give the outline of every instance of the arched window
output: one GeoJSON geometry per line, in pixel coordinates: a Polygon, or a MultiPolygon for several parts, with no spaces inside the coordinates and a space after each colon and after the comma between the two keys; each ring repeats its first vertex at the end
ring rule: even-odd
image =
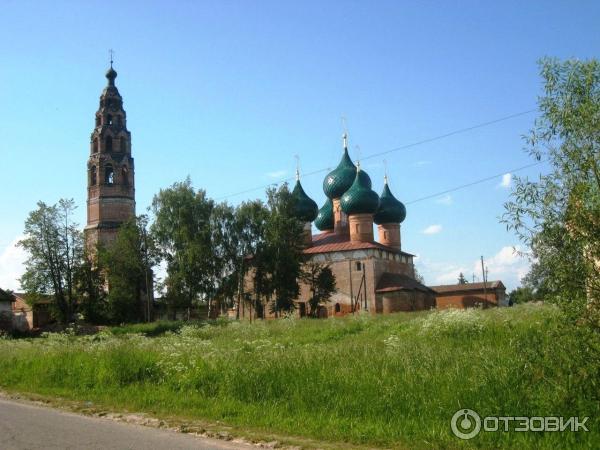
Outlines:
{"type": "Polygon", "coordinates": [[[122,152],[126,152],[127,146],[126,138],[123,135],[120,139],[120,151],[122,152]]]}
{"type": "Polygon", "coordinates": [[[93,153],[97,153],[98,151],[98,141],[97,136],[95,139],[94,137],[93,144],[93,153]]]}
{"type": "Polygon", "coordinates": [[[112,115],[109,114],[107,117],[107,121],[108,125],[112,125],[113,123],[112,115]]]}
{"type": "Polygon", "coordinates": [[[106,141],[105,148],[106,152],[112,152],[112,137],[108,136],[106,139],[106,141]]]}
{"type": "Polygon", "coordinates": [[[91,186],[95,186],[97,182],[97,171],[96,166],[92,166],[90,170],[90,184],[91,186]]]}
{"type": "Polygon", "coordinates": [[[335,306],[335,312],[337,313],[341,312],[341,305],[338,303],[336,303],[335,306]]]}
{"type": "Polygon", "coordinates": [[[114,184],[114,171],[112,165],[108,164],[105,168],[104,179],[105,184],[110,185],[114,184]]]}
{"type": "Polygon", "coordinates": [[[123,121],[122,122],[122,118],[123,117],[119,116],[117,118],[117,123],[119,127],[122,127],[123,121]]]}
{"type": "Polygon", "coordinates": [[[122,168],[122,173],[121,171],[122,177],[122,183],[127,186],[128,184],[129,186],[129,175],[127,166],[124,165],[122,168]]]}

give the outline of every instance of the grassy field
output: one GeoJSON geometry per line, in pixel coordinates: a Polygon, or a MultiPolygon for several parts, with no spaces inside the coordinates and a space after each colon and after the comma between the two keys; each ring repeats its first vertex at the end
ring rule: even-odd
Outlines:
{"type": "Polygon", "coordinates": [[[108,408],[152,413],[157,416],[217,421],[238,428],[328,441],[396,448],[506,448],[533,449],[600,448],[600,338],[585,328],[568,324],[558,309],[550,306],[525,305],[512,308],[398,314],[378,317],[362,316],[323,320],[301,320],[289,319],[251,323],[224,322],[199,325],[161,324],[128,329],[138,334],[123,333],[124,329],[112,329],[93,336],[52,335],[32,340],[0,339],[0,388],[93,402],[108,408]],[[587,432],[482,432],[472,440],[462,441],[451,434],[450,419],[459,408],[470,408],[483,416],[589,416],[587,432]]]}

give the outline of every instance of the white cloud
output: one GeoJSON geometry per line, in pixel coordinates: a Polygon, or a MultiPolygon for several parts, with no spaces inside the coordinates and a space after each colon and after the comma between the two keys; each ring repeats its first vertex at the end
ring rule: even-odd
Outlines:
{"type": "Polygon", "coordinates": [[[453,199],[451,195],[447,194],[435,200],[436,203],[449,206],[453,204],[453,199]]]}
{"type": "Polygon", "coordinates": [[[23,248],[15,246],[19,240],[23,239],[23,236],[19,236],[12,241],[0,254],[0,288],[16,291],[20,290],[20,284],[18,280],[24,272],[24,263],[27,257],[27,255],[23,248]]]}
{"type": "Polygon", "coordinates": [[[442,230],[442,225],[436,224],[426,227],[422,232],[423,234],[430,235],[437,234],[441,232],[442,230]]]}
{"type": "Polygon", "coordinates": [[[512,184],[512,175],[511,173],[507,173],[502,176],[502,179],[499,185],[499,187],[505,188],[509,188],[512,184]]]}
{"type": "MultiPolygon", "coordinates": [[[[500,251],[490,258],[484,259],[484,262],[488,269],[488,280],[502,280],[504,284],[513,288],[520,284],[520,280],[529,272],[529,262],[527,258],[518,253],[523,249],[518,246],[506,246],[501,248],[500,251]]],[[[481,273],[481,261],[479,260],[474,263],[474,269],[481,273]]]]}
{"type": "Polygon", "coordinates": [[[268,172],[266,175],[271,178],[278,179],[282,177],[287,174],[287,171],[285,170],[280,170],[276,171],[268,172]]]}
{"type": "MultiPolygon", "coordinates": [[[[484,257],[484,262],[488,269],[488,281],[501,280],[506,287],[508,292],[519,286],[522,278],[528,273],[530,264],[528,258],[517,253],[523,249],[519,246],[504,246],[495,254],[491,257],[487,258],[484,257]]],[[[426,258],[419,258],[416,262],[419,271],[425,278],[426,284],[430,285],[447,284],[456,284],[461,272],[469,282],[472,282],[474,274],[476,283],[482,281],[481,262],[479,258],[473,260],[472,264],[463,265],[452,262],[438,261],[432,261],[426,258]]]]}

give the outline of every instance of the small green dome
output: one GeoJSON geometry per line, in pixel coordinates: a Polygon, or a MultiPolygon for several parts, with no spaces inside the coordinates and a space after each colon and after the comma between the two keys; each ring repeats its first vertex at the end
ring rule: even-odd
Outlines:
{"type": "Polygon", "coordinates": [[[372,214],[376,212],[379,204],[379,198],[377,194],[371,190],[370,184],[370,179],[367,174],[361,174],[361,171],[359,167],[352,186],[343,195],[341,201],[341,207],[344,212],[349,215],[354,214],[372,214]]]}
{"type": "Polygon", "coordinates": [[[377,211],[374,217],[374,221],[376,224],[395,223],[402,223],[406,217],[406,210],[405,205],[394,197],[390,190],[386,179],[384,186],[383,191],[380,197],[377,211]]]}
{"type": "Polygon", "coordinates": [[[323,189],[326,196],[330,199],[340,198],[350,187],[352,184],[356,175],[356,168],[349,156],[347,148],[344,148],[344,154],[338,166],[325,177],[323,184],[323,189]]]}
{"type": "Polygon", "coordinates": [[[334,229],[334,225],[333,206],[331,199],[327,199],[325,203],[321,208],[318,213],[317,217],[315,220],[315,225],[319,230],[323,231],[330,230],[334,229]]]}
{"type": "Polygon", "coordinates": [[[298,179],[292,192],[292,196],[295,200],[294,209],[296,217],[300,220],[306,222],[312,222],[317,217],[318,209],[317,203],[308,196],[303,189],[299,180],[298,179]]]}

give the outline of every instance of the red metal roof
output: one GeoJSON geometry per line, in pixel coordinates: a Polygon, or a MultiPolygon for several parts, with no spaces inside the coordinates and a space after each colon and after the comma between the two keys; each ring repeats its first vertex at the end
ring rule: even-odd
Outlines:
{"type": "Polygon", "coordinates": [[[403,274],[384,272],[378,282],[376,288],[377,293],[389,292],[407,290],[411,291],[416,290],[424,292],[433,292],[432,290],[415,279],[403,274]]]}
{"type": "Polygon", "coordinates": [[[303,253],[308,254],[328,253],[330,252],[347,251],[369,249],[374,249],[383,250],[408,256],[414,256],[414,255],[400,251],[398,249],[384,245],[374,241],[368,242],[351,242],[348,235],[341,235],[331,231],[328,231],[312,236],[312,246],[305,249],[303,253]]]}
{"type": "Polygon", "coordinates": [[[462,284],[446,285],[430,286],[430,289],[432,289],[438,293],[442,294],[451,293],[469,292],[474,291],[484,291],[484,289],[499,289],[497,288],[505,289],[505,287],[501,281],[497,280],[495,281],[488,281],[484,287],[484,282],[462,284]]]}

